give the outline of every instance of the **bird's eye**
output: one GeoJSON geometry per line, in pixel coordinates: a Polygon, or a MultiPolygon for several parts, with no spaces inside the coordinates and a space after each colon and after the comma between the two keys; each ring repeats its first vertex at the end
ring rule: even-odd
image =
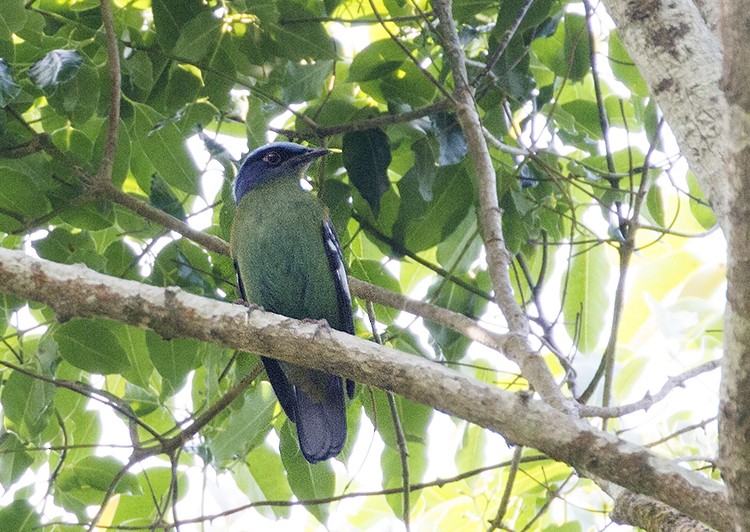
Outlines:
{"type": "Polygon", "coordinates": [[[281,157],[278,153],[274,152],[270,152],[263,157],[263,161],[272,166],[275,166],[281,163],[281,157]]]}

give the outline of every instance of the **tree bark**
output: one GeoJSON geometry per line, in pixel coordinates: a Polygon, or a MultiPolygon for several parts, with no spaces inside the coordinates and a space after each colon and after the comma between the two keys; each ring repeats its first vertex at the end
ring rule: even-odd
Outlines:
{"type": "Polygon", "coordinates": [[[724,230],[728,245],[727,270],[728,291],[725,318],[725,347],[720,404],[720,463],[723,477],[727,486],[730,501],[735,511],[736,530],[750,530],[750,133],[750,70],[748,36],[750,13],[745,2],[738,0],[727,0],[722,3],[721,30],[724,48],[723,75],[724,89],[730,112],[724,116],[731,135],[726,138],[727,189],[729,193],[728,215],[729,221],[724,230]]]}
{"type": "Polygon", "coordinates": [[[726,225],[727,201],[724,134],[726,123],[720,118],[728,115],[727,104],[720,87],[722,54],[720,41],[715,33],[717,7],[703,1],[699,6],[690,0],[605,0],[606,9],[612,17],[632,58],[648,85],[676,138],[684,155],[711,203],[723,229],[726,225]]]}

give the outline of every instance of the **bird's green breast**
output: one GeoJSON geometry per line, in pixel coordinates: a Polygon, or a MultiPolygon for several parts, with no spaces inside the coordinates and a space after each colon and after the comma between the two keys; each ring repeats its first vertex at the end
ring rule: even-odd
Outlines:
{"type": "Polygon", "coordinates": [[[231,248],[248,301],[259,305],[269,311],[294,318],[326,319],[333,328],[341,328],[334,279],[329,267],[322,237],[322,224],[326,210],[319,200],[300,188],[298,179],[288,178],[267,183],[248,192],[241,198],[235,213],[231,235],[231,248]]]}

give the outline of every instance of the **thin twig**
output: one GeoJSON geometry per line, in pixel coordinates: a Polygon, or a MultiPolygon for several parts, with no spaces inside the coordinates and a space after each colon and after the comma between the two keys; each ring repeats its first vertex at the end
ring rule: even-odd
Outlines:
{"type": "Polygon", "coordinates": [[[490,523],[488,530],[490,532],[502,526],[502,523],[507,512],[516,476],[520,466],[523,453],[523,446],[517,445],[514,449],[512,460],[509,468],[508,475],[503,493],[497,513],[495,517],[490,523]]]}
{"type": "MultiPolygon", "coordinates": [[[[403,507],[402,518],[407,532],[410,530],[410,483],[409,464],[408,459],[409,453],[394,394],[386,390],[386,394],[390,412],[392,419],[401,461],[403,494],[403,507]]],[[[369,300],[366,305],[367,312],[375,342],[380,345],[384,345],[382,339],[377,329],[377,323],[373,303],[369,300]]]]}

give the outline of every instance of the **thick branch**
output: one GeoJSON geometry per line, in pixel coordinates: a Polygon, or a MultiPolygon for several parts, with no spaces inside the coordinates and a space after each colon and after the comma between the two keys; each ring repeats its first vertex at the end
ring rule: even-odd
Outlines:
{"type": "Polygon", "coordinates": [[[102,317],[153,330],[165,337],[188,337],[324,370],[390,391],[492,430],[517,444],[537,448],[549,456],[634,491],[640,491],[720,530],[727,530],[729,508],[721,485],[638,446],[597,430],[582,420],[564,414],[541,401],[532,400],[527,394],[507,392],[422,358],[411,356],[347,334],[323,329],[316,325],[193,295],[176,288],[163,289],[100,274],[82,266],[63,265],[27,256],[21,252],[0,248],[0,291],[47,304],[63,319],[75,317],[102,317]]]}
{"type": "Polygon", "coordinates": [[[750,15],[745,1],[727,0],[722,3],[721,31],[724,47],[723,81],[726,98],[730,107],[729,112],[722,117],[732,135],[725,138],[727,179],[725,185],[729,197],[724,230],[727,241],[727,303],[725,317],[725,340],[719,416],[721,470],[733,505],[736,509],[736,530],[750,530],[750,450],[748,443],[750,431],[750,319],[750,66],[747,59],[750,52],[747,37],[750,15]]]}
{"type": "MultiPolygon", "coordinates": [[[[727,116],[727,103],[720,89],[722,55],[720,42],[709,24],[715,24],[714,20],[707,22],[692,0],[676,0],[668,2],[653,0],[605,0],[606,7],[616,24],[625,45],[660,106],[681,147],[682,152],[708,196],[723,227],[725,223],[722,217],[728,196],[724,183],[726,178],[725,165],[724,122],[717,117],[727,116]]],[[[716,11],[714,7],[703,10],[714,19],[716,11]]]]}

